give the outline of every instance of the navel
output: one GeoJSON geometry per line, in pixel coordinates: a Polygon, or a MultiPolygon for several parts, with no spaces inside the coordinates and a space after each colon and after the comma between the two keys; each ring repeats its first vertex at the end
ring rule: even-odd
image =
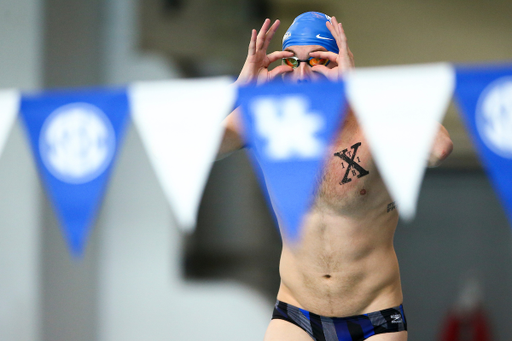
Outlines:
{"type": "Polygon", "coordinates": [[[328,279],[332,278],[331,277],[331,275],[327,274],[322,276],[325,278],[328,279]]]}

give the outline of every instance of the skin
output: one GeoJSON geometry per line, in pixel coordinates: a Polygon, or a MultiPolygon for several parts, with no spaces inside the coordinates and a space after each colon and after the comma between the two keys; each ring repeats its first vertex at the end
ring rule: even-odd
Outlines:
{"type": "MultiPolygon", "coordinates": [[[[392,200],[373,162],[366,140],[354,114],[349,110],[341,132],[331,147],[314,203],[304,219],[300,241],[291,245],[283,235],[283,247],[280,264],[281,283],[277,296],[279,300],[321,315],[331,317],[340,317],[364,314],[400,305],[403,300],[398,263],[393,244],[393,239],[399,214],[392,204],[392,200]],[[352,165],[346,183],[342,183],[350,164],[342,155],[345,149],[345,156],[361,168],[352,165]]],[[[294,46],[268,54],[266,50],[279,25],[278,19],[272,24],[267,18],[259,32],[253,30],[245,64],[236,83],[240,85],[252,82],[262,84],[280,76],[287,82],[307,82],[325,78],[335,81],[343,77],[344,73],[354,67],[353,56],[349,49],[342,25],[332,16],[332,23],[325,23],[338,44],[339,54],[333,53],[318,45],[294,46]],[[290,56],[306,59],[311,56],[330,59],[329,65],[309,67],[305,62],[295,69],[282,64],[269,71],[271,63],[290,56]]],[[[299,327],[282,320],[271,320],[264,341],[310,341],[311,337],[299,327]]],[[[225,136],[219,152],[219,158],[242,147],[239,112],[236,110],[225,119],[225,136]]],[[[440,125],[429,159],[429,166],[436,166],[450,154],[453,147],[446,129],[440,125]]],[[[378,334],[368,339],[374,341],[407,341],[407,332],[378,334]]],[[[279,223],[279,212],[276,212],[279,223]]]]}

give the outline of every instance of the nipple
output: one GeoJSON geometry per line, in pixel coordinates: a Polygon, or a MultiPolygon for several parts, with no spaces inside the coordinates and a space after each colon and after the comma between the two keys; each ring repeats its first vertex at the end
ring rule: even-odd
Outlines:
{"type": "Polygon", "coordinates": [[[363,189],[360,191],[360,195],[364,195],[368,192],[364,189],[363,189]]]}

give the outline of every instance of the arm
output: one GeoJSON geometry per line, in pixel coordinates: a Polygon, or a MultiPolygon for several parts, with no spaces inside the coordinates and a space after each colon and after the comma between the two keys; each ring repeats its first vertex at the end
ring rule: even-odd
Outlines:
{"type": "MultiPolygon", "coordinates": [[[[337,22],[337,18],[331,16],[331,22],[327,22],[326,25],[336,40],[339,50],[339,55],[332,52],[311,52],[309,56],[329,59],[335,66],[334,67],[318,66],[314,66],[312,70],[323,74],[328,78],[334,81],[341,79],[346,71],[354,68],[354,58],[348,46],[347,39],[342,24],[337,22]]],[[[437,167],[450,155],[453,149],[453,144],[447,130],[439,123],[439,129],[429,156],[428,163],[428,167],[437,167]]]]}
{"type": "MultiPolygon", "coordinates": [[[[292,68],[286,65],[280,65],[269,71],[268,68],[273,62],[285,57],[291,57],[293,53],[286,51],[276,51],[267,55],[267,49],[271,40],[279,26],[280,22],[277,19],[271,27],[271,21],[266,18],[259,32],[253,29],[251,34],[251,38],[248,49],[248,54],[244,65],[235,85],[240,86],[246,85],[251,83],[260,84],[265,83],[286,72],[292,71],[292,68]]],[[[229,114],[223,122],[225,129],[224,135],[217,156],[217,160],[224,158],[233,152],[243,147],[243,143],[241,137],[241,130],[240,109],[238,108],[229,114]]]]}
{"type": "Polygon", "coordinates": [[[445,127],[439,124],[439,129],[437,134],[435,138],[433,146],[431,150],[428,162],[428,167],[436,167],[440,165],[451,153],[453,149],[453,144],[448,132],[445,127]]]}

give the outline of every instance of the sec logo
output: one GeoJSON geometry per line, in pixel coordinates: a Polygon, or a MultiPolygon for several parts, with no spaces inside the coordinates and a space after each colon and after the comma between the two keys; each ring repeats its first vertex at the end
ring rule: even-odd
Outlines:
{"type": "Polygon", "coordinates": [[[51,174],[61,181],[73,184],[80,184],[88,182],[98,177],[111,163],[115,150],[115,132],[110,122],[104,113],[96,106],[86,103],[72,103],[56,109],[45,121],[41,130],[39,142],[40,155],[45,166],[51,174]]]}
{"type": "Polygon", "coordinates": [[[486,146],[496,154],[504,158],[512,159],[512,77],[503,77],[490,84],[482,93],[478,101],[476,109],[476,126],[479,134],[486,146]]]}

